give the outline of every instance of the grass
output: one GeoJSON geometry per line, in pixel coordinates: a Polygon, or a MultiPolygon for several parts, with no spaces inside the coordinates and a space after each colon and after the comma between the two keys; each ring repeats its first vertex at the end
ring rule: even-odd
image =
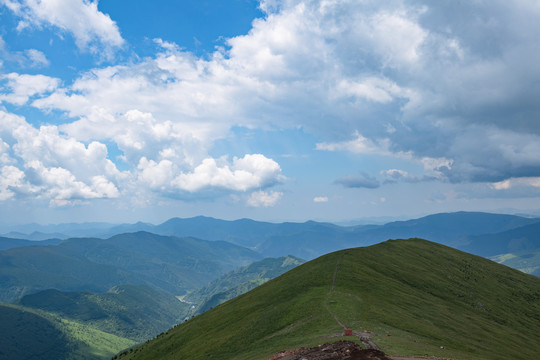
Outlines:
{"type": "Polygon", "coordinates": [[[392,355],[429,356],[449,357],[462,360],[533,359],[540,353],[540,279],[497,264],[488,260],[423,240],[412,239],[391,241],[365,248],[350,249],[326,255],[303,265],[245,294],[192,319],[123,356],[122,359],[264,359],[281,350],[322,344],[329,341],[328,335],[339,333],[343,330],[325,309],[324,303],[340,321],[356,330],[370,329],[373,341],[384,351],[392,355]],[[334,290],[330,292],[333,274],[340,257],[344,257],[338,268],[334,290]]]}

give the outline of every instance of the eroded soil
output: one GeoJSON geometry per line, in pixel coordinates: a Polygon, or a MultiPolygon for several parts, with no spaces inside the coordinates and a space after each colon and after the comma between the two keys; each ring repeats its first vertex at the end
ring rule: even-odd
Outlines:
{"type": "Polygon", "coordinates": [[[374,349],[364,349],[359,345],[351,341],[345,341],[341,340],[334,343],[322,345],[308,349],[302,348],[295,350],[291,350],[283,351],[271,357],[267,360],[344,360],[348,359],[353,360],[392,360],[381,351],[374,349]]]}

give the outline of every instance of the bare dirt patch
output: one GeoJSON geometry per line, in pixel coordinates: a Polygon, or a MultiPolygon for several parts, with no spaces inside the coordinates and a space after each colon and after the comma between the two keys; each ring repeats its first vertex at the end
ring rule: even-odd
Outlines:
{"type": "Polygon", "coordinates": [[[350,341],[345,341],[341,340],[334,343],[322,345],[308,349],[302,348],[295,350],[291,350],[283,351],[272,356],[267,360],[348,360],[391,360],[391,358],[387,357],[382,351],[374,349],[364,349],[357,343],[350,341]]]}

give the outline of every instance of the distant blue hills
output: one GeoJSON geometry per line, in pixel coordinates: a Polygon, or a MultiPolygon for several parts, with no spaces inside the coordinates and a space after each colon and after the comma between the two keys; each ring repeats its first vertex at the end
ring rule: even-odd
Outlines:
{"type": "MultiPolygon", "coordinates": [[[[24,226],[30,232],[26,238],[24,234],[19,232],[15,238],[21,240],[65,239],[72,237],[92,237],[105,239],[116,235],[142,231],[164,236],[191,237],[213,241],[224,241],[254,250],[264,256],[275,257],[293,255],[307,260],[312,259],[329,252],[351,247],[366,246],[390,239],[415,237],[422,238],[486,257],[503,253],[540,248],[540,218],[530,218],[513,215],[472,212],[456,212],[435,214],[412,220],[391,222],[381,225],[340,226],[334,224],[311,221],[300,223],[287,222],[281,223],[273,223],[244,219],[230,221],[201,216],[190,218],[173,218],[157,225],[143,222],[117,225],[105,223],[90,223],[49,225],[45,226],[33,224],[24,226]]],[[[0,239],[0,249],[38,244],[37,243],[0,239]]],[[[48,240],[47,244],[56,244],[59,240],[48,240]]],[[[9,233],[2,236],[9,238],[14,238],[9,233]]]]}

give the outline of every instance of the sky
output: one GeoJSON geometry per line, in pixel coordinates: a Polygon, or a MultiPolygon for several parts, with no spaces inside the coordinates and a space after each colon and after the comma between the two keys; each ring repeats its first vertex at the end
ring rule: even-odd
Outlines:
{"type": "Polygon", "coordinates": [[[250,218],[269,221],[345,221],[385,217],[410,218],[439,212],[482,211],[540,215],[540,2],[533,0],[502,1],[314,0],[152,0],[0,0],[0,223],[123,222],[160,222],[172,217],[211,216],[224,219],[250,218]]]}

